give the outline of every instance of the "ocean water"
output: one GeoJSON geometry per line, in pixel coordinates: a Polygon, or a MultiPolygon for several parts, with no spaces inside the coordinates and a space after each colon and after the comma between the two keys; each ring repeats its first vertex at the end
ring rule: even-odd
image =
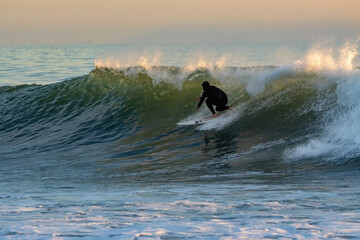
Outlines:
{"type": "Polygon", "coordinates": [[[149,46],[107,45],[35,46],[0,46],[0,239],[272,239],[360,239],[360,80],[359,40],[349,40],[336,43],[249,43],[226,45],[216,44],[149,46]],[[208,117],[211,113],[204,105],[196,111],[196,98],[202,93],[201,84],[204,80],[226,91],[233,107],[210,122],[193,126],[179,126],[178,122],[208,117]]]}

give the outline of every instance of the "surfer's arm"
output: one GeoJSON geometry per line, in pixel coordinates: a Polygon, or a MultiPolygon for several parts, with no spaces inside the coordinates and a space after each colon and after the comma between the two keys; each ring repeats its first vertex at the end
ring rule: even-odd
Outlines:
{"type": "Polygon", "coordinates": [[[198,102],[197,108],[199,108],[202,104],[206,97],[206,96],[205,92],[204,92],[199,99],[199,104],[198,102]]]}

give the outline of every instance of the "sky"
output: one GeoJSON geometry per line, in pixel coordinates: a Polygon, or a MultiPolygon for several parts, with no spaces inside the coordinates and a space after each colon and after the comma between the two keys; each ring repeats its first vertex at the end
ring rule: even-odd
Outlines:
{"type": "Polygon", "coordinates": [[[360,34],[360,0],[354,0],[11,0],[0,0],[0,45],[33,44],[114,43],[188,43],[221,42],[225,43],[257,41],[302,41],[323,40],[329,38],[358,38],[360,34]]]}

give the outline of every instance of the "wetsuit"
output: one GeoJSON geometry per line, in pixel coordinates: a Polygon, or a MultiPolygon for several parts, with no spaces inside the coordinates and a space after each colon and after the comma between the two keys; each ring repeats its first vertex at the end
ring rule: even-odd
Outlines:
{"type": "Polygon", "coordinates": [[[216,113],[213,107],[214,104],[216,107],[216,111],[223,111],[230,108],[227,106],[226,105],[228,101],[227,96],[223,91],[218,88],[214,86],[206,85],[206,83],[203,87],[204,91],[201,96],[200,100],[197,107],[199,108],[202,104],[205,99],[206,99],[206,104],[212,113],[214,114],[216,113]]]}

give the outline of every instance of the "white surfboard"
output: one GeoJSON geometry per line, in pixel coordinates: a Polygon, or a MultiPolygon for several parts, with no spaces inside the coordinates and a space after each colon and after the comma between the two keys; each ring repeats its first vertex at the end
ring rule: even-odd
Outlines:
{"type": "MultiPolygon", "coordinates": [[[[216,122],[216,120],[221,120],[219,121],[227,120],[223,118],[230,115],[228,114],[232,113],[228,110],[227,111],[219,112],[218,112],[216,117],[211,116],[207,115],[208,116],[200,115],[198,114],[192,117],[192,119],[188,119],[190,118],[181,121],[177,123],[177,125],[182,126],[186,126],[199,125],[211,122],[213,121],[216,122]]],[[[231,108],[232,109],[233,109],[232,105],[231,108]]]]}
{"type": "Polygon", "coordinates": [[[214,120],[216,118],[209,117],[211,118],[199,119],[195,119],[191,120],[183,121],[176,123],[180,126],[185,126],[198,125],[203,124],[210,121],[214,120]]]}

